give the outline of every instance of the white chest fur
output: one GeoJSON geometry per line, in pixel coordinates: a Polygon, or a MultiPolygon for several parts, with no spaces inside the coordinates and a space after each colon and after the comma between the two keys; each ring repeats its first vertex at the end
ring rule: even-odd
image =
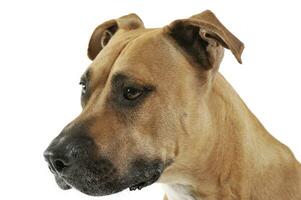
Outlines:
{"type": "Polygon", "coordinates": [[[177,184],[170,184],[172,185],[163,184],[163,187],[166,194],[168,198],[168,200],[196,200],[192,195],[191,191],[188,186],[177,184]]]}

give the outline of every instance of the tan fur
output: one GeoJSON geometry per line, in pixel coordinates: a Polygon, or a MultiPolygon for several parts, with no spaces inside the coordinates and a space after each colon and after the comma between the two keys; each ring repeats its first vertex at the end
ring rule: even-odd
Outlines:
{"type": "Polygon", "coordinates": [[[222,25],[209,10],[182,22],[198,26],[204,31],[219,36],[214,40],[208,42],[217,42],[206,49],[211,57],[212,69],[204,70],[190,59],[188,55],[173,41],[168,32],[175,22],[169,26],[162,29],[145,29],[140,19],[134,14],[115,20],[111,20],[98,27],[90,39],[89,56],[93,61],[89,68],[92,72],[90,88],[92,94],[77,121],[90,121],[90,132],[99,147],[99,151],[111,159],[121,174],[125,171],[129,161],[138,155],[150,158],[159,158],[165,161],[173,160],[172,164],[164,171],[159,182],[170,185],[181,185],[188,189],[192,199],[213,200],[247,199],[262,200],[301,200],[301,167],[289,149],[271,136],[249,110],[234,90],[217,70],[223,56],[223,50],[222,46],[230,49],[240,62],[243,44],[222,25]],[[129,111],[125,117],[120,117],[117,111],[112,109],[107,100],[111,92],[111,77],[119,71],[135,78],[142,83],[150,83],[156,86],[156,90],[145,100],[140,108],[134,111],[129,111]],[[118,30],[104,47],[100,49],[102,37],[108,37],[103,32],[113,26],[117,26],[118,30]]]}

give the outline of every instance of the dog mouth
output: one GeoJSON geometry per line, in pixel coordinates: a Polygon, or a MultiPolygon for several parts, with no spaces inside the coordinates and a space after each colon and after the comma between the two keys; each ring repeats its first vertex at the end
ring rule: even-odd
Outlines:
{"type": "MultiPolygon", "coordinates": [[[[129,186],[129,190],[131,191],[140,190],[154,183],[159,179],[160,175],[158,172],[157,174],[146,180],[142,181],[139,182],[133,185],[129,186]]],[[[72,186],[66,182],[63,178],[58,175],[54,175],[55,179],[56,182],[60,189],[61,188],[63,190],[67,190],[72,189],[72,186]]]]}
{"type": "Polygon", "coordinates": [[[97,173],[96,166],[92,169],[82,166],[75,169],[69,170],[68,173],[63,174],[53,173],[57,184],[60,188],[64,190],[68,190],[74,188],[85,194],[93,196],[101,196],[108,195],[119,192],[128,188],[131,191],[140,190],[156,182],[160,177],[162,173],[164,168],[162,162],[150,162],[140,161],[135,163],[133,167],[126,173],[122,175],[116,173],[106,173],[106,175],[101,174],[97,173]]]}
{"type": "Polygon", "coordinates": [[[143,179],[145,180],[141,180],[136,183],[136,184],[129,186],[129,190],[131,191],[140,190],[143,188],[148,186],[154,183],[159,179],[162,172],[162,170],[161,169],[157,169],[153,174],[151,174],[148,172],[145,173],[143,179]]]}
{"type": "MultiPolygon", "coordinates": [[[[157,169],[154,173],[146,172],[138,178],[138,180],[133,184],[132,184],[129,186],[128,187],[130,191],[140,190],[154,183],[159,179],[162,172],[162,170],[161,169],[157,169]]],[[[63,190],[67,190],[72,189],[72,185],[67,182],[62,176],[55,174],[54,173],[55,180],[58,186],[63,190]]],[[[123,182],[125,181],[121,181],[119,182],[123,182]]]]}
{"type": "MultiPolygon", "coordinates": [[[[161,174],[162,173],[158,171],[157,173],[151,176],[151,177],[144,180],[142,180],[133,185],[129,186],[129,190],[131,191],[140,190],[156,182],[159,178],[161,174]]],[[[59,187],[63,190],[68,190],[72,188],[72,186],[65,181],[62,177],[58,175],[54,175],[55,179],[56,182],[59,187]]],[[[148,178],[148,175],[147,176],[148,178]]]]}
{"type": "Polygon", "coordinates": [[[55,180],[58,186],[63,190],[68,190],[72,188],[72,186],[67,183],[63,178],[58,175],[53,175],[55,176],[55,180]]]}
{"type": "Polygon", "coordinates": [[[59,174],[55,172],[51,166],[49,165],[48,167],[51,172],[54,176],[56,182],[59,187],[63,190],[68,190],[72,188],[71,185],[66,182],[59,174]]]}

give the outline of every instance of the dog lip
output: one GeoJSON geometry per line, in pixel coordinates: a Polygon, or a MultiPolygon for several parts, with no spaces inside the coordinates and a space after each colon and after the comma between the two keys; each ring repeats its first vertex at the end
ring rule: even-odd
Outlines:
{"type": "Polygon", "coordinates": [[[144,175],[146,179],[135,184],[129,187],[130,191],[133,191],[137,189],[140,190],[143,188],[148,186],[152,184],[158,180],[162,172],[160,171],[162,170],[158,170],[151,176],[152,175],[147,172],[144,175]]]}
{"type": "Polygon", "coordinates": [[[49,164],[48,167],[52,174],[53,173],[55,176],[56,174],[56,173],[52,166],[49,164]]]}
{"type": "Polygon", "coordinates": [[[61,171],[63,172],[58,172],[58,171],[54,169],[53,165],[49,164],[48,167],[50,171],[53,175],[63,177],[66,172],[65,173],[66,170],[61,171]]]}
{"type": "Polygon", "coordinates": [[[55,180],[57,184],[61,189],[66,190],[73,188],[70,186],[72,185],[70,185],[64,180],[63,176],[55,175],[55,180]]]}

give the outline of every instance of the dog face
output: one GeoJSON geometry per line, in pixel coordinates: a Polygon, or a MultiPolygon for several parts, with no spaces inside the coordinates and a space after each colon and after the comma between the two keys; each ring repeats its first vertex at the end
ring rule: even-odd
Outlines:
{"type": "Polygon", "coordinates": [[[128,188],[133,189],[140,189],[157,181],[167,168],[174,163],[184,154],[188,141],[194,138],[188,133],[193,129],[201,130],[200,125],[196,125],[201,117],[200,113],[206,109],[203,103],[211,82],[223,56],[223,47],[230,48],[240,61],[239,53],[241,46],[233,49],[232,45],[238,45],[239,41],[228,31],[224,36],[226,28],[222,27],[223,33],[213,28],[207,29],[201,20],[208,21],[208,16],[214,25],[220,28],[220,24],[211,12],[207,12],[187,20],[177,20],[170,25],[161,29],[145,29],[140,19],[133,14],[115,20],[111,20],[97,27],[92,36],[89,44],[88,55],[93,62],[83,75],[80,82],[82,86],[81,100],[83,109],[81,114],[64,128],[60,135],[55,138],[44,153],[50,169],[54,173],[57,182],[61,188],[66,189],[73,187],[88,195],[108,195],[128,188]],[[229,38],[234,41],[229,42],[229,38]]]}

